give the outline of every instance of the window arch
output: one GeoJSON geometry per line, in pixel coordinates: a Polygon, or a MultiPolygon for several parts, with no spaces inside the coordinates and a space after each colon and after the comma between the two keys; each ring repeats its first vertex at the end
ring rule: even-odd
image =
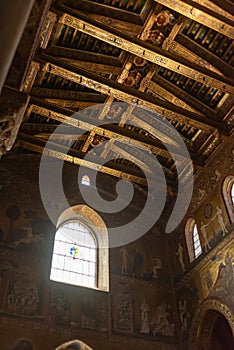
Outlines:
{"type": "Polygon", "coordinates": [[[193,237],[194,256],[196,259],[202,252],[201,244],[200,240],[197,227],[197,225],[195,222],[192,233],[193,237]]]}
{"type": "Polygon", "coordinates": [[[224,180],[222,189],[223,195],[227,209],[231,222],[234,222],[234,176],[230,175],[231,176],[227,176],[224,180]]]}
{"type": "Polygon", "coordinates": [[[190,217],[187,221],[185,228],[185,232],[186,240],[187,247],[190,261],[191,262],[197,258],[202,252],[201,244],[199,235],[196,222],[195,219],[191,218],[190,217]]]}
{"type": "Polygon", "coordinates": [[[81,179],[81,184],[86,186],[90,186],[90,179],[88,175],[83,175],[81,179]]]}
{"type": "Polygon", "coordinates": [[[99,215],[93,210],[85,205],[80,205],[68,209],[60,215],[57,226],[57,230],[55,236],[50,275],[50,279],[59,282],[82,286],[91,288],[95,288],[106,291],[109,291],[109,268],[108,233],[105,224],[99,215]]]}

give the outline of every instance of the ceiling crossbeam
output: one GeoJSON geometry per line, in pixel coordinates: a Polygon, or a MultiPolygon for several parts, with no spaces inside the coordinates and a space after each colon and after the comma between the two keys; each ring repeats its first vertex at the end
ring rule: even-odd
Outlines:
{"type": "MultiPolygon", "coordinates": [[[[193,0],[193,2],[195,2],[200,5],[204,6],[206,9],[206,10],[208,9],[221,16],[229,19],[233,21],[234,21],[234,15],[229,12],[230,9],[227,8],[225,9],[219,6],[217,1],[220,1],[218,0],[212,0],[214,1],[206,0],[193,0]]],[[[222,5],[226,5],[226,1],[220,0],[222,1],[222,5]]],[[[234,8],[232,12],[234,13],[234,8]]]]}
{"type": "Polygon", "coordinates": [[[44,56],[47,61],[43,68],[46,71],[70,80],[106,95],[131,104],[146,107],[162,116],[162,118],[166,118],[169,120],[176,119],[184,124],[193,126],[205,131],[206,132],[213,132],[216,128],[222,133],[226,134],[228,131],[223,123],[213,120],[204,120],[203,116],[194,113],[190,111],[185,110],[170,103],[153,97],[129,87],[116,82],[81,69],[77,67],[72,66],[48,56],[44,56]]]}
{"type": "Polygon", "coordinates": [[[204,7],[199,3],[195,1],[167,0],[155,0],[156,2],[161,4],[187,17],[208,27],[230,38],[234,39],[234,27],[233,29],[234,22],[229,19],[222,16],[217,12],[216,14],[213,7],[209,9],[209,3],[208,7],[204,7]]]}
{"type": "Polygon", "coordinates": [[[158,75],[155,75],[149,83],[149,89],[157,93],[161,93],[165,98],[181,107],[195,111],[200,114],[214,120],[218,117],[216,117],[216,112],[201,102],[197,99],[187,93],[169,81],[158,75]]]}
{"type": "Polygon", "coordinates": [[[65,90],[54,89],[43,87],[33,87],[31,94],[33,96],[45,98],[49,99],[66,100],[73,100],[81,102],[82,101],[87,102],[100,103],[104,102],[103,96],[100,95],[100,94],[89,92],[65,90]]]}
{"type": "MultiPolygon", "coordinates": [[[[193,56],[196,57],[199,51],[200,57],[205,57],[207,61],[209,66],[210,66],[210,64],[215,68],[216,72],[220,71],[223,75],[232,77],[234,74],[234,70],[233,66],[232,66],[216,55],[202,46],[197,43],[184,35],[180,33],[176,38],[176,42],[172,42],[170,48],[172,53],[173,52],[174,52],[179,55],[185,55],[190,58],[190,56],[192,61],[193,56]],[[183,47],[180,46],[182,45],[183,47]]],[[[213,67],[209,67],[210,70],[213,67]]]]}
{"type": "MultiPolygon", "coordinates": [[[[149,9],[149,5],[145,6],[145,12],[143,8],[142,14],[139,14],[122,9],[115,7],[109,6],[105,4],[103,4],[96,2],[94,5],[93,1],[85,0],[70,0],[69,8],[70,7],[75,9],[79,8],[81,11],[85,11],[101,15],[107,17],[132,23],[137,25],[141,25],[144,20],[145,16],[147,13],[147,9],[149,9]],[[93,11],[91,10],[93,7],[93,11]]],[[[67,8],[69,7],[64,3],[64,1],[63,0],[59,0],[59,8],[63,10],[67,8]]]]}
{"type": "Polygon", "coordinates": [[[130,37],[122,33],[111,28],[111,29],[98,22],[92,20],[78,13],[79,18],[77,18],[65,13],[59,20],[62,23],[75,29],[97,38],[123,50],[145,59],[158,65],[172,70],[187,77],[221,90],[230,93],[234,93],[234,87],[230,79],[224,77],[190,62],[183,58],[175,57],[171,53],[163,51],[163,50],[157,47],[153,47],[147,43],[139,39],[130,37]]]}
{"type": "MultiPolygon", "coordinates": [[[[91,124],[91,120],[84,121],[79,119],[73,118],[70,111],[59,108],[59,112],[54,110],[55,106],[47,102],[40,100],[36,99],[32,99],[30,108],[28,113],[33,113],[41,115],[49,119],[58,121],[59,123],[63,123],[71,126],[76,128],[80,136],[80,130],[91,131],[94,135],[97,134],[111,140],[115,140],[123,143],[133,145],[131,146],[139,148],[147,149],[154,154],[158,154],[163,157],[169,159],[171,158],[171,154],[163,147],[160,142],[155,139],[150,140],[149,138],[139,134],[130,132],[125,128],[123,128],[117,125],[111,124],[105,127],[100,126],[96,126],[91,124]]],[[[200,158],[191,150],[191,157],[196,165],[200,167],[203,166],[205,159],[200,158]]],[[[174,152],[177,156],[183,158],[179,151],[175,149],[174,152]]]]}
{"type": "MultiPolygon", "coordinates": [[[[87,153],[71,149],[67,154],[67,148],[63,146],[53,142],[46,142],[46,140],[41,139],[37,137],[32,136],[21,133],[19,133],[19,144],[26,149],[35,152],[39,153],[58,159],[80,166],[83,166],[118,178],[127,180],[142,185],[147,186],[147,180],[141,175],[139,170],[131,168],[131,173],[127,172],[126,167],[121,164],[111,161],[108,162],[109,166],[102,165],[103,160],[100,158],[100,165],[98,162],[99,158],[93,155],[89,157],[89,160],[83,159],[87,153]]],[[[155,178],[156,182],[153,183],[156,185],[161,185],[160,178],[155,178]]]]}
{"type": "Polygon", "coordinates": [[[56,46],[49,46],[51,47],[47,47],[46,51],[49,55],[68,59],[75,60],[79,59],[79,61],[90,62],[97,64],[100,64],[110,66],[122,67],[123,62],[122,62],[120,58],[103,54],[91,52],[87,52],[87,51],[64,47],[56,46]]]}

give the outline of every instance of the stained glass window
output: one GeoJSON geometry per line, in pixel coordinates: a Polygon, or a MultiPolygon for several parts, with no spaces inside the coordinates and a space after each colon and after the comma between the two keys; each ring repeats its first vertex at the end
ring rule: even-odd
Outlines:
{"type": "Polygon", "coordinates": [[[87,227],[78,221],[71,221],[64,224],[57,230],[54,243],[51,271],[50,279],[56,281],[75,285],[79,285],[93,288],[97,286],[97,245],[95,237],[87,227]]]}

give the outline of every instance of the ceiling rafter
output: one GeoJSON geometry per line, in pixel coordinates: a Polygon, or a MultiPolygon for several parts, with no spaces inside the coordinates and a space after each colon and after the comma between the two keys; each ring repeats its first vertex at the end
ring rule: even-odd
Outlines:
{"type": "MultiPolygon", "coordinates": [[[[71,116],[72,111],[66,110],[61,108],[57,108],[53,105],[47,102],[41,100],[35,99],[31,99],[31,105],[28,111],[28,115],[32,112],[43,116],[49,119],[55,120],[60,123],[64,123],[68,125],[72,126],[80,130],[91,131],[93,135],[97,134],[101,136],[105,137],[113,141],[114,140],[128,144],[138,147],[141,145],[142,147],[147,149],[153,153],[158,154],[165,158],[170,159],[171,155],[161,144],[157,139],[150,139],[146,136],[135,133],[129,132],[128,129],[112,124],[109,125],[105,128],[101,126],[96,126],[91,124],[90,120],[85,121],[76,119],[71,116]]],[[[202,167],[206,158],[201,158],[196,155],[193,151],[190,151],[191,158],[194,162],[195,166],[202,167]]],[[[184,158],[176,149],[174,151],[175,155],[184,158]]]]}
{"type": "MultiPolygon", "coordinates": [[[[234,15],[234,11],[233,4],[228,0],[229,1],[217,0],[213,0],[213,1],[215,4],[216,5],[222,9],[226,12],[229,12],[233,17],[234,15]]],[[[201,1],[203,0],[199,0],[201,1]]]]}
{"type": "Polygon", "coordinates": [[[92,70],[96,72],[98,74],[106,75],[107,74],[112,76],[114,75],[118,75],[121,73],[122,69],[121,67],[112,65],[108,65],[97,63],[93,63],[86,61],[77,60],[73,59],[63,58],[63,60],[75,66],[77,66],[83,69],[88,70],[92,70]]]}
{"type": "MultiPolygon", "coordinates": [[[[149,12],[147,19],[146,19],[139,35],[141,39],[145,32],[153,26],[155,19],[155,14],[156,8],[161,7],[160,5],[156,6],[154,5],[149,12]]],[[[129,70],[132,65],[133,61],[133,56],[129,54],[128,54],[125,61],[124,65],[123,65],[121,74],[118,76],[117,81],[118,82],[122,84],[123,84],[126,78],[129,73],[129,70]]],[[[110,104],[114,101],[114,97],[112,96],[108,96],[105,102],[107,104],[105,108],[98,117],[102,121],[105,117],[106,112],[107,114],[107,109],[109,109],[110,104]]],[[[87,150],[95,135],[92,131],[84,144],[82,149],[83,151],[87,150]]],[[[141,85],[138,90],[140,91],[144,91],[144,87],[143,89],[141,85]]],[[[119,125],[123,127],[122,119],[119,125]]],[[[150,75],[148,71],[147,76],[150,75]]]]}
{"type": "Polygon", "coordinates": [[[179,88],[169,81],[158,75],[155,75],[151,81],[149,83],[149,89],[151,89],[156,92],[157,91],[161,89],[159,88],[163,88],[163,92],[166,99],[171,94],[173,94],[174,98],[174,100],[170,101],[176,104],[176,103],[180,106],[186,109],[192,108],[191,109],[192,111],[198,113],[211,119],[216,119],[216,112],[204,104],[194,97],[190,95],[183,90],[179,88]]]}
{"type": "MultiPolygon", "coordinates": [[[[110,6],[98,3],[96,12],[96,0],[55,0],[51,8],[53,12],[53,29],[47,32],[48,45],[41,46],[34,55],[37,66],[32,79],[32,68],[26,78],[31,84],[27,90],[31,97],[25,120],[21,127],[20,140],[22,146],[29,150],[42,153],[47,143],[46,151],[50,156],[63,159],[74,164],[83,165],[120,178],[124,178],[144,186],[146,185],[143,173],[135,164],[141,163],[141,169],[147,173],[153,171],[145,159],[144,148],[157,156],[167,178],[175,189],[177,177],[176,166],[172,155],[178,156],[179,161],[183,161],[176,139],[173,140],[175,134],[179,133],[191,155],[195,171],[203,167],[205,163],[231,131],[230,120],[224,117],[230,104],[234,90],[231,72],[231,53],[230,24],[234,22],[232,15],[225,17],[225,11],[208,0],[182,0],[137,1],[145,8],[136,13],[119,9],[119,2],[109,2],[110,6]],[[182,12],[174,9],[181,4],[189,7],[192,16],[199,11],[204,12],[214,20],[217,32],[201,25],[182,12]],[[73,115],[78,110],[92,106],[96,101],[101,103],[111,110],[90,116],[86,115],[78,120],[73,115]],[[201,33],[208,36],[211,32],[209,48],[214,54],[210,53],[209,61],[215,63],[213,68],[206,60],[206,49],[197,50],[196,44],[200,39],[201,33]],[[229,49],[221,57],[228,62],[219,71],[217,62],[222,59],[213,57],[219,51],[215,51],[219,44],[229,49]],[[118,110],[110,102],[123,101],[129,103],[129,107],[118,110]],[[86,154],[91,150],[92,157],[90,164],[82,163],[86,154]],[[107,140],[113,145],[90,150],[107,140]],[[187,34],[191,43],[191,48],[181,41],[187,34]],[[174,46],[183,49],[182,54],[171,52],[174,46]],[[113,159],[102,167],[99,162],[107,161],[107,154],[113,159]],[[175,6],[165,12],[166,8],[165,4],[174,2],[175,6]],[[165,119],[171,122],[173,131],[168,133],[168,128],[165,119]],[[167,145],[174,146],[175,153],[171,154],[167,149],[167,145]],[[168,22],[158,21],[163,15],[168,16],[168,22]],[[64,129],[60,132],[55,129],[64,122],[64,129]],[[221,35],[220,29],[229,33],[229,37],[221,35]],[[136,19],[138,24],[131,23],[129,17],[136,19]],[[131,145],[135,146],[135,153],[130,151],[131,145]],[[136,106],[149,108],[148,112],[136,106]],[[137,30],[125,30],[128,26],[137,30]],[[86,8],[82,8],[78,5],[85,4],[86,8]],[[114,18],[118,12],[119,19],[114,18]],[[120,15],[124,13],[126,17],[120,15]]],[[[188,172],[183,163],[183,172],[188,172]]],[[[128,5],[134,2],[123,2],[128,5]]]]}
{"type": "Polygon", "coordinates": [[[102,24],[88,18],[82,14],[78,13],[76,14],[77,18],[66,13],[58,20],[64,24],[87,34],[97,38],[121,49],[143,58],[158,65],[172,70],[187,77],[229,93],[234,93],[234,87],[230,79],[217,74],[196,64],[192,63],[181,57],[176,57],[170,53],[163,50],[157,47],[150,45],[142,40],[130,37],[113,29],[108,28],[102,24]]]}
{"type": "Polygon", "coordinates": [[[181,44],[187,51],[191,50],[194,53],[200,52],[201,56],[206,58],[207,61],[223,74],[226,76],[233,76],[234,72],[234,68],[229,64],[205,48],[181,33],[176,37],[176,41],[173,47],[171,42],[171,47],[174,53],[175,52],[183,55],[183,51],[181,49],[181,44]]]}
{"type": "MultiPolygon", "coordinates": [[[[69,134],[52,134],[52,135],[49,133],[37,133],[39,134],[34,134],[33,136],[41,139],[48,140],[54,140],[58,141],[59,140],[64,141],[68,140],[69,141],[73,141],[73,142],[77,141],[77,135],[69,134]]],[[[85,139],[86,135],[81,135],[79,138],[80,141],[85,139]]]]}
{"type": "Polygon", "coordinates": [[[83,92],[67,90],[61,90],[43,87],[33,87],[31,94],[32,96],[41,97],[49,99],[65,99],[70,100],[85,101],[97,103],[101,103],[104,102],[103,96],[94,92],[83,92]]]}
{"type": "Polygon", "coordinates": [[[117,126],[112,125],[112,128],[117,130],[113,131],[100,126],[96,126],[85,121],[79,120],[71,116],[71,111],[63,110],[63,113],[60,113],[54,110],[53,106],[43,101],[33,100],[30,102],[34,103],[30,106],[30,112],[37,113],[49,119],[55,120],[62,123],[72,126],[78,129],[82,129],[86,131],[90,131],[101,136],[114,140],[131,144],[137,147],[142,143],[142,146],[147,148],[154,153],[160,151],[163,157],[169,157],[169,152],[161,147],[146,142],[146,140],[143,141],[144,137],[140,136],[136,137],[135,142],[134,141],[132,133],[131,134],[131,138],[129,132],[125,129],[123,129],[117,126]]]}
{"type": "Polygon", "coordinates": [[[147,85],[147,88],[148,90],[153,92],[165,99],[174,104],[176,104],[181,107],[196,113],[203,115],[203,113],[198,109],[191,107],[191,105],[185,102],[185,101],[174,94],[174,90],[173,89],[173,93],[167,90],[165,86],[162,85],[164,84],[159,85],[157,81],[157,83],[151,80],[150,80],[147,85]]]}
{"type": "Polygon", "coordinates": [[[208,1],[206,4],[206,8],[199,3],[195,1],[167,0],[155,0],[156,2],[161,4],[189,18],[223,34],[233,39],[234,39],[234,27],[233,29],[234,22],[228,18],[223,17],[219,12],[214,13],[215,9],[210,7],[208,1]]]}
{"type": "MultiPolygon", "coordinates": [[[[144,85],[144,89],[151,90],[158,95],[164,98],[170,102],[181,107],[199,114],[204,115],[204,111],[199,108],[199,104],[194,105],[193,103],[191,106],[191,100],[190,98],[185,101],[181,97],[181,90],[174,86],[173,85],[173,90],[168,91],[167,87],[164,88],[163,84],[159,85],[160,77],[157,73],[159,68],[160,67],[156,66],[150,80],[148,78],[146,82],[142,81],[142,85],[144,85]],[[155,74],[155,81],[152,79],[155,74]],[[177,90],[179,94],[173,92],[177,90]]],[[[184,24],[186,20],[184,16],[180,15],[178,19],[175,22],[168,36],[164,41],[161,47],[166,51],[170,50],[171,45],[174,41],[184,24]]]]}
{"type": "MultiPolygon", "coordinates": [[[[59,122],[56,124],[41,123],[39,124],[35,122],[34,123],[28,122],[24,122],[21,126],[20,131],[23,133],[37,137],[37,136],[48,140],[51,136],[51,139],[62,140],[71,140],[75,141],[80,140],[85,140],[87,136],[82,129],[75,128],[69,125],[65,126],[63,126],[63,130],[59,130],[59,134],[56,129],[59,125],[59,122]]],[[[32,112],[32,107],[31,110],[32,112]]]]}
{"type": "Polygon", "coordinates": [[[106,23],[110,26],[118,30],[120,30],[129,35],[134,37],[138,37],[142,29],[142,25],[132,24],[134,23],[124,21],[121,17],[121,19],[116,19],[104,16],[103,17],[103,13],[101,14],[97,14],[93,13],[85,12],[88,17],[92,18],[97,21],[101,22],[106,23]]]}
{"type": "MultiPolygon", "coordinates": [[[[214,1],[206,0],[207,1],[201,0],[193,0],[193,2],[195,2],[203,6],[207,9],[207,8],[216,13],[226,18],[228,18],[233,21],[234,21],[234,15],[228,12],[230,10],[226,9],[225,11],[225,9],[218,6],[218,5],[214,3],[220,0],[212,0],[214,1]]],[[[227,3],[222,0],[221,0],[224,5],[227,3]]],[[[232,12],[234,12],[233,10],[232,12]]]]}
{"type": "MultiPolygon", "coordinates": [[[[100,15],[128,22],[138,25],[141,25],[144,21],[147,14],[147,9],[149,9],[150,3],[150,1],[145,5],[141,12],[142,13],[136,13],[132,12],[119,8],[99,3],[95,3],[95,9],[94,8],[92,12],[92,6],[93,8],[94,4],[92,1],[84,0],[86,1],[80,0],[76,0],[74,1],[70,1],[69,6],[74,9],[78,8],[82,11],[87,11],[92,13],[93,12],[100,15]]],[[[58,6],[60,9],[64,9],[64,7],[67,7],[63,0],[58,1],[58,6]]]]}
{"type": "MultiPolygon", "coordinates": [[[[202,55],[201,56],[202,48],[199,47],[196,51],[192,51],[194,50],[188,48],[185,43],[181,44],[179,41],[182,36],[181,34],[178,34],[176,40],[171,41],[168,51],[180,57],[186,57],[192,62],[200,62],[204,66],[208,67],[211,71],[218,73],[216,74],[227,75],[225,74],[224,74],[224,70],[220,66],[217,66],[217,61],[215,65],[212,59],[212,62],[207,60],[210,58],[209,53],[209,51],[206,57],[205,52],[206,52],[204,49],[204,54],[202,55]],[[199,51],[199,56],[198,54],[199,51]]],[[[227,76],[231,76],[229,73],[227,76]]],[[[222,62],[221,59],[220,62],[222,62]]]]}
{"type": "Polygon", "coordinates": [[[89,72],[60,61],[46,55],[44,57],[47,61],[43,68],[46,71],[64,78],[70,80],[106,95],[134,105],[144,106],[160,114],[164,118],[172,119],[175,118],[188,125],[190,124],[206,132],[213,132],[216,128],[222,133],[227,134],[228,132],[226,125],[224,123],[213,120],[206,120],[200,115],[176,106],[171,103],[160,100],[129,87],[124,86],[116,81],[112,81],[108,79],[89,72]]]}
{"type": "MultiPolygon", "coordinates": [[[[110,166],[102,165],[103,159],[99,159],[96,155],[90,156],[88,160],[83,159],[87,153],[71,149],[67,155],[67,148],[63,146],[53,142],[48,143],[43,139],[21,133],[19,133],[19,139],[18,141],[21,146],[31,151],[43,154],[48,156],[66,161],[76,165],[82,166],[104,173],[118,178],[127,180],[145,186],[147,185],[147,180],[143,177],[141,172],[137,169],[131,168],[131,173],[129,173],[129,169],[126,169],[126,166],[120,164],[113,161],[109,161],[108,164],[110,166]]],[[[162,184],[162,178],[155,176],[155,180],[151,183],[157,186],[162,184]]],[[[174,186],[173,182],[167,179],[167,183],[169,187],[174,186]]]]}
{"type": "Polygon", "coordinates": [[[93,63],[105,65],[110,66],[122,67],[122,63],[120,58],[103,54],[85,51],[72,48],[63,47],[57,46],[49,46],[51,47],[47,47],[46,52],[50,55],[57,57],[61,57],[63,58],[75,60],[75,59],[79,58],[80,61],[92,62],[93,63]]]}
{"type": "MultiPolygon", "coordinates": [[[[64,99],[59,99],[61,100],[54,98],[45,98],[45,100],[53,104],[55,104],[63,108],[67,108],[71,110],[72,111],[76,111],[90,107],[98,103],[99,102],[89,101],[70,100],[64,99]]],[[[104,100],[104,98],[102,102],[101,99],[99,103],[102,103],[104,100]]]]}

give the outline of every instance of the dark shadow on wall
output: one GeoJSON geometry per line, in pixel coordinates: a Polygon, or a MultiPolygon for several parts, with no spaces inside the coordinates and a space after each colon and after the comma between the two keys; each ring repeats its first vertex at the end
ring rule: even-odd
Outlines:
{"type": "Polygon", "coordinates": [[[211,341],[210,345],[209,350],[233,350],[234,348],[234,341],[231,329],[226,319],[221,315],[220,316],[216,321],[212,332],[211,341]]]}

